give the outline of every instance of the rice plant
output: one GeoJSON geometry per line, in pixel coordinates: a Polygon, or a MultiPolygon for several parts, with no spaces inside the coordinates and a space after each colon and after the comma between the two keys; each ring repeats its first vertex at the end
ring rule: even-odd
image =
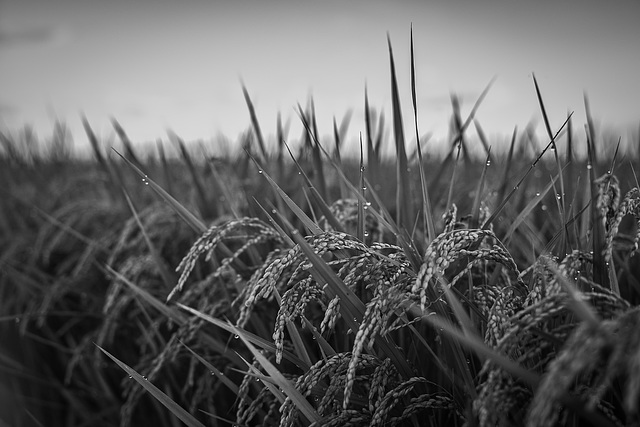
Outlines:
{"type": "Polygon", "coordinates": [[[251,125],[241,151],[211,157],[206,146],[191,147],[176,135],[170,135],[177,155],[169,159],[161,142],[158,162],[146,159],[134,147],[120,122],[112,121],[121,146],[107,152],[85,117],[81,117],[93,151],[93,160],[78,160],[67,150],[62,125],[56,126],[56,143],[44,150],[29,135],[0,134],[3,187],[0,221],[0,330],[4,344],[0,357],[2,421],[10,425],[119,425],[356,426],[635,425],[640,423],[640,343],[638,339],[640,272],[635,256],[640,238],[640,198],[633,163],[594,155],[598,137],[591,126],[585,135],[586,158],[576,158],[571,114],[557,130],[550,127],[540,85],[532,80],[549,141],[539,148],[527,132],[514,131],[507,152],[491,146],[474,116],[489,88],[489,84],[466,119],[461,117],[457,97],[452,99],[454,125],[446,158],[435,161],[419,134],[412,38],[411,83],[416,150],[405,139],[393,53],[389,39],[393,140],[386,142],[383,116],[373,113],[365,91],[366,136],[360,139],[360,159],[344,155],[345,131],[335,124],[332,143],[320,139],[313,104],[297,111],[305,130],[298,152],[292,142],[278,141],[275,153],[268,148],[248,88],[242,87],[251,125]],[[472,121],[484,152],[475,159],[469,149],[472,121]],[[396,157],[383,157],[383,144],[394,144],[396,157]]]}

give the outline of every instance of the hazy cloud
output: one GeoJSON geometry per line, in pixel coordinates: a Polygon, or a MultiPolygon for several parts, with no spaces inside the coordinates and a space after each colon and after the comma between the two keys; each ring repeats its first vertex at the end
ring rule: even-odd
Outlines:
{"type": "Polygon", "coordinates": [[[68,31],[61,27],[30,27],[32,28],[9,29],[0,29],[0,46],[15,46],[38,45],[58,45],[67,41],[70,35],[68,31]]]}

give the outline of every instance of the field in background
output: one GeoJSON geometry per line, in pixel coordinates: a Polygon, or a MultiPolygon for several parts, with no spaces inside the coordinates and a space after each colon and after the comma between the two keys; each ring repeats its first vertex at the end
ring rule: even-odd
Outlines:
{"type": "MultiPolygon", "coordinates": [[[[308,133],[290,146],[266,147],[249,96],[245,92],[253,127],[239,149],[220,154],[215,147],[187,146],[177,137],[151,155],[138,151],[115,120],[116,152],[97,139],[85,119],[85,128],[93,149],[92,158],[78,160],[70,151],[62,124],[44,147],[24,133],[20,138],[2,135],[0,221],[0,421],[14,426],[211,425],[554,425],[633,425],[638,422],[640,267],[636,260],[640,199],[635,171],[640,165],[635,149],[617,150],[592,128],[573,130],[569,117],[560,130],[550,128],[537,83],[535,87],[550,139],[536,142],[528,131],[515,131],[509,147],[495,151],[476,123],[481,156],[472,155],[467,136],[474,117],[461,117],[454,98],[451,141],[444,156],[427,158],[429,147],[404,134],[397,103],[388,122],[391,138],[384,138],[384,122],[369,117],[358,158],[344,158],[343,134],[337,127],[332,141],[319,141],[312,107],[298,111],[308,133]],[[390,144],[397,155],[389,159],[380,154],[390,144]],[[169,159],[164,150],[171,149],[180,154],[169,159]]],[[[398,94],[391,56],[393,100],[398,94]]]]}

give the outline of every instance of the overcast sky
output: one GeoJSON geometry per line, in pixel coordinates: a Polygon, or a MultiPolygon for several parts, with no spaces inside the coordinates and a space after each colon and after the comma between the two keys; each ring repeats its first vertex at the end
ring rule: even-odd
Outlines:
{"type": "Polygon", "coordinates": [[[349,135],[355,138],[363,128],[363,102],[366,83],[371,105],[391,113],[387,32],[393,44],[407,130],[412,126],[409,68],[409,39],[411,22],[414,30],[421,133],[432,132],[437,139],[446,135],[451,108],[450,93],[456,93],[463,99],[462,110],[464,115],[493,76],[498,77],[477,116],[488,135],[510,134],[514,126],[522,128],[532,119],[541,120],[531,74],[537,76],[553,126],[560,126],[569,110],[575,110],[578,130],[584,121],[583,92],[588,94],[594,116],[602,123],[624,132],[637,128],[640,121],[640,1],[499,1],[380,1],[376,0],[306,1],[246,1],[0,0],[0,129],[14,131],[29,123],[44,137],[50,133],[55,118],[64,119],[73,131],[77,146],[87,143],[78,115],[83,111],[99,135],[106,138],[111,132],[109,117],[117,117],[134,142],[166,138],[168,128],[187,140],[209,139],[221,133],[233,140],[251,123],[241,90],[241,80],[246,84],[265,134],[274,135],[277,112],[292,120],[290,139],[297,139],[301,129],[294,109],[297,103],[304,105],[310,95],[314,96],[320,134],[331,134],[333,116],[340,120],[349,108],[355,111],[349,135]]]}

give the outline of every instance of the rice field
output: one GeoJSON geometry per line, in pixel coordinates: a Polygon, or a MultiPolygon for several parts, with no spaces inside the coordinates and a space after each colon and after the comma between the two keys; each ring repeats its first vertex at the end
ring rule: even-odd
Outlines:
{"type": "MultiPolygon", "coordinates": [[[[531,94],[538,99],[548,138],[540,141],[528,129],[514,131],[508,147],[494,148],[473,117],[487,91],[465,118],[452,97],[452,134],[444,156],[433,155],[415,123],[402,122],[393,56],[390,49],[392,110],[387,118],[373,115],[365,97],[366,125],[355,157],[346,155],[346,134],[335,127],[333,140],[320,140],[312,104],[298,111],[306,133],[299,139],[287,139],[280,125],[275,146],[264,141],[248,90],[244,90],[252,129],[233,151],[186,143],[178,138],[159,143],[153,152],[137,149],[117,121],[112,122],[119,140],[107,143],[96,136],[87,118],[82,119],[93,153],[82,159],[71,151],[64,125],[56,124],[52,139],[43,145],[26,133],[1,136],[0,293],[0,425],[25,426],[548,426],[631,426],[640,424],[640,267],[635,256],[640,238],[640,193],[635,171],[640,163],[630,140],[619,149],[597,133],[585,101],[589,124],[577,131],[571,117],[547,119],[543,90],[533,81],[531,94]],[[395,156],[381,154],[390,146],[395,156]]],[[[413,105],[405,106],[417,119],[415,74],[411,63],[413,105]]]]}

